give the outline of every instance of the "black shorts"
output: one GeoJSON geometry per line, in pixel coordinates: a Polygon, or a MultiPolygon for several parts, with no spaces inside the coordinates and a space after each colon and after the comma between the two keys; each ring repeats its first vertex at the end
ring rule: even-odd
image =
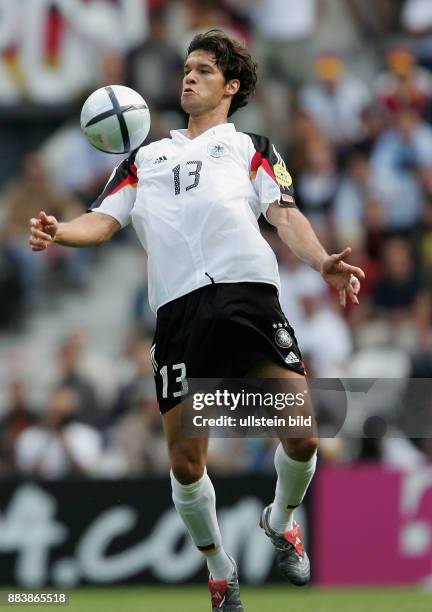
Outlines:
{"type": "Polygon", "coordinates": [[[161,412],[165,413],[181,401],[186,393],[186,378],[243,378],[255,366],[262,362],[270,361],[301,374],[305,374],[303,360],[293,331],[281,309],[276,289],[272,284],[244,282],[235,284],[227,283],[211,284],[172,301],[158,309],[156,330],[151,351],[158,400],[161,412]]]}

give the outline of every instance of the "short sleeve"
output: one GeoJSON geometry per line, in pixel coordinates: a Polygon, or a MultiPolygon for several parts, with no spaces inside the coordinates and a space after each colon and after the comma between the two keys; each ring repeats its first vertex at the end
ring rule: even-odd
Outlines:
{"type": "Polygon", "coordinates": [[[135,162],[136,150],[129,157],[125,159],[115,168],[108,181],[102,193],[89,208],[87,212],[99,212],[107,214],[113,217],[124,227],[130,222],[130,214],[135,203],[138,180],[135,162]]]}
{"type": "Polygon", "coordinates": [[[262,213],[265,215],[270,204],[277,202],[282,207],[296,207],[294,196],[293,183],[291,176],[287,169],[284,161],[268,138],[254,134],[248,133],[252,145],[250,148],[250,177],[255,190],[258,196],[262,213]]]}

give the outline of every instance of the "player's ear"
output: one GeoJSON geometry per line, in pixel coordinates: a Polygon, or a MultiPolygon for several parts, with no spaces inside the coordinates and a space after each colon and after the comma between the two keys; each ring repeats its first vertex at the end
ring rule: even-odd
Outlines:
{"type": "Polygon", "coordinates": [[[238,93],[240,86],[240,81],[237,79],[232,79],[225,84],[225,92],[230,95],[234,95],[238,93]]]}

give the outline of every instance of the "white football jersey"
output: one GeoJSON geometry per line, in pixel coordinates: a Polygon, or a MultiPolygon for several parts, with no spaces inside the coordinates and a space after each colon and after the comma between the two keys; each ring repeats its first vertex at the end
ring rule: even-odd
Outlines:
{"type": "Polygon", "coordinates": [[[194,139],[187,138],[186,130],[172,130],[171,136],[140,148],[114,170],[103,192],[90,209],[113,216],[123,227],[131,222],[148,256],[148,285],[150,306],[156,312],[160,306],[210,283],[260,282],[280,286],[276,257],[265,239],[261,235],[257,220],[261,213],[265,215],[269,205],[277,201],[283,206],[295,206],[291,178],[282,159],[269,141],[264,137],[237,132],[232,122],[213,127],[194,139]]]}

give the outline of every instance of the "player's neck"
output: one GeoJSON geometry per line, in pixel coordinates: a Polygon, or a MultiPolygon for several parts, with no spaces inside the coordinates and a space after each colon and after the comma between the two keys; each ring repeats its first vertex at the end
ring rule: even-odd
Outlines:
{"type": "Polygon", "coordinates": [[[204,115],[196,116],[190,116],[189,119],[187,131],[187,136],[191,139],[193,139],[215,126],[227,123],[227,116],[225,112],[221,113],[221,112],[217,110],[215,111],[204,115]]]}

